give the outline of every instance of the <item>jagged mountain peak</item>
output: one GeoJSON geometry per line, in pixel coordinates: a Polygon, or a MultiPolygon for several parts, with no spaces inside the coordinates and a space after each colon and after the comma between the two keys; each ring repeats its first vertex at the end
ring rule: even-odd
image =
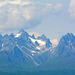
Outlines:
{"type": "MultiPolygon", "coordinates": [[[[20,31],[17,35],[17,39],[13,34],[2,36],[2,38],[0,40],[0,62],[4,62],[2,61],[7,60],[7,61],[11,60],[11,64],[13,64],[13,61],[15,65],[16,61],[18,62],[16,63],[24,63],[22,64],[26,66],[27,64],[28,62],[28,64],[27,68],[31,66],[28,66],[33,64],[33,66],[37,66],[35,65],[38,64],[40,65],[46,63],[52,59],[57,56],[57,57],[60,56],[58,57],[64,56],[69,57],[70,55],[74,55],[75,57],[75,37],[72,33],[68,33],[64,36],[61,37],[63,38],[61,38],[59,43],[55,48],[47,37],[46,39],[46,36],[44,34],[41,36],[37,38],[35,38],[34,34],[31,36],[26,32],[24,30],[20,30],[20,31]],[[5,51],[7,52],[4,52],[5,51]]],[[[5,65],[5,62],[4,63],[5,65]]]]}
{"type": "Polygon", "coordinates": [[[47,37],[43,34],[42,36],[37,37],[37,39],[40,39],[44,41],[47,41],[47,37]]]}
{"type": "Polygon", "coordinates": [[[24,30],[22,29],[18,32],[24,35],[30,35],[24,30]]]}
{"type": "Polygon", "coordinates": [[[52,46],[52,44],[49,39],[47,39],[46,44],[46,48],[48,48],[52,46]]]}
{"type": "Polygon", "coordinates": [[[10,35],[6,34],[2,37],[8,37],[10,35]]]}
{"type": "Polygon", "coordinates": [[[12,33],[8,36],[14,37],[14,34],[12,33]]]}
{"type": "Polygon", "coordinates": [[[46,36],[44,34],[40,37],[45,38],[46,38],[46,36]]]}
{"type": "Polygon", "coordinates": [[[70,39],[71,39],[75,37],[72,33],[68,33],[63,37],[70,39]]]}
{"type": "Polygon", "coordinates": [[[61,37],[70,37],[70,38],[75,36],[71,33],[68,33],[65,35],[61,37]]]}
{"type": "Polygon", "coordinates": [[[22,29],[15,35],[16,38],[20,37],[18,38],[23,38],[28,39],[29,35],[27,32],[22,29]]]}
{"type": "Polygon", "coordinates": [[[20,29],[19,33],[24,32],[25,32],[24,29],[20,29]]]}
{"type": "Polygon", "coordinates": [[[62,36],[60,40],[58,45],[57,46],[55,50],[56,50],[59,55],[61,55],[61,54],[65,56],[70,56],[68,55],[73,54],[74,51],[75,53],[75,37],[72,33],[68,33],[64,36],[62,36]]]}
{"type": "Polygon", "coordinates": [[[0,35],[0,39],[2,37],[1,33],[0,35]]]}
{"type": "Polygon", "coordinates": [[[30,37],[34,39],[35,39],[35,35],[34,34],[30,37]]]}
{"type": "Polygon", "coordinates": [[[61,37],[59,44],[62,43],[66,43],[73,42],[75,40],[75,36],[71,33],[67,33],[66,35],[61,37]]]}
{"type": "Polygon", "coordinates": [[[65,35],[72,37],[74,37],[73,33],[68,33],[65,35]]]}

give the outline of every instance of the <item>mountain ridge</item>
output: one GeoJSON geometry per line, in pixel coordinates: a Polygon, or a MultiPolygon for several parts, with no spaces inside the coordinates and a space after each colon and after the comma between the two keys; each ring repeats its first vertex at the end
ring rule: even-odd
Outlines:
{"type": "MultiPolygon", "coordinates": [[[[64,36],[62,36],[60,40],[58,45],[55,47],[54,47],[49,39],[43,34],[42,36],[35,38],[35,37],[33,34],[32,36],[27,33],[26,31],[22,30],[17,34],[15,36],[13,33],[9,35],[7,35],[7,34],[3,36],[1,34],[0,37],[0,69],[8,69],[9,71],[10,67],[12,69],[16,68],[14,69],[27,69],[43,65],[47,66],[44,64],[49,64],[50,67],[53,63],[54,67],[60,64],[59,63],[62,61],[63,66],[64,65],[68,63],[65,63],[69,61],[70,64],[72,60],[74,65],[74,61],[73,61],[75,58],[74,59],[75,53],[75,37],[72,33],[68,33],[64,36]]],[[[68,65],[70,65],[69,63],[68,65]]],[[[62,65],[61,66],[62,68],[62,65]]]]}

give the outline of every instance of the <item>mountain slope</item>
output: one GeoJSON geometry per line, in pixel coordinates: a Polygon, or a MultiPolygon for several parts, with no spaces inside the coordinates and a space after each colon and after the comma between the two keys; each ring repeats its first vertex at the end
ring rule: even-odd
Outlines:
{"type": "Polygon", "coordinates": [[[3,36],[1,34],[0,37],[0,69],[9,69],[7,70],[11,69],[9,70],[16,69],[28,69],[33,68],[38,66],[39,67],[42,69],[44,68],[47,69],[60,69],[58,68],[63,69],[63,68],[67,69],[70,68],[75,69],[75,65],[74,67],[75,63],[75,37],[71,32],[71,34],[69,33],[64,36],[63,35],[59,42],[59,43],[55,48],[52,44],[48,38],[44,35],[43,35],[39,37],[35,38],[35,37],[33,34],[32,36],[28,34],[28,33],[23,30],[21,30],[21,31],[16,34],[16,35],[12,33],[13,34],[7,35],[7,34],[3,36]]]}
{"type": "Polygon", "coordinates": [[[41,64],[43,64],[46,62],[42,62],[43,60],[44,59],[40,60],[40,58],[37,59],[38,55],[40,55],[46,51],[46,45],[47,47],[46,43],[49,44],[47,50],[49,50],[49,48],[50,48],[52,44],[48,38],[48,41],[47,41],[40,39],[35,38],[35,36],[34,35],[30,36],[28,33],[23,30],[19,31],[21,32],[17,32],[19,33],[15,35],[13,34],[7,35],[7,34],[3,36],[1,36],[0,41],[0,66],[1,64],[0,68],[6,68],[10,69],[11,68],[15,68],[15,70],[18,66],[18,69],[23,68],[25,69],[33,67],[38,66],[41,64]]]}
{"type": "Polygon", "coordinates": [[[66,35],[61,38],[59,43],[55,50],[56,50],[58,55],[70,56],[75,54],[75,36],[71,33],[72,34],[68,33],[66,34],[68,35],[66,35]]]}
{"type": "Polygon", "coordinates": [[[47,70],[47,69],[51,69],[52,70],[53,69],[53,70],[57,70],[58,69],[58,70],[70,69],[70,70],[75,70],[75,36],[72,33],[67,33],[66,35],[61,37],[61,39],[60,39],[59,44],[56,47],[51,50],[53,51],[53,58],[51,54],[51,51],[50,50],[47,53],[45,52],[46,54],[44,54],[44,57],[45,55],[50,55],[48,56],[48,62],[45,64],[38,67],[37,67],[38,70],[42,70],[43,69],[43,70],[46,69],[47,70]],[[52,57],[52,58],[51,57],[52,57]]]}

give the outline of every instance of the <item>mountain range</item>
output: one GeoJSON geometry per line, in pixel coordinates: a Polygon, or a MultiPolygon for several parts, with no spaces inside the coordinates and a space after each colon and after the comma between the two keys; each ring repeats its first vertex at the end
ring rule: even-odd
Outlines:
{"type": "Polygon", "coordinates": [[[67,33],[66,35],[62,36],[60,40],[58,45],[56,46],[51,43],[50,39],[48,39],[44,34],[41,36],[39,36],[36,38],[33,33],[32,37],[31,35],[30,35],[25,31],[21,29],[17,34],[10,33],[12,34],[9,35],[7,34],[3,36],[1,34],[0,37],[0,70],[14,70],[12,69],[18,70],[22,70],[33,69],[31,68],[36,69],[37,67],[37,69],[41,68],[39,69],[75,69],[75,36],[71,33],[67,33]]]}

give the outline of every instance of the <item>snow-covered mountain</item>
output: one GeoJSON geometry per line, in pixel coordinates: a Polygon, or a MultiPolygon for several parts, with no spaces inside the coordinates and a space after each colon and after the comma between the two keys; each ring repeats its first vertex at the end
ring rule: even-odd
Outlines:
{"type": "MultiPolygon", "coordinates": [[[[27,33],[26,31],[22,30],[20,30],[17,34],[13,34],[13,33],[9,35],[5,34],[7,35],[3,35],[5,36],[0,35],[0,69],[7,69],[5,68],[11,69],[9,68],[14,69],[14,68],[17,69],[26,69],[42,65],[49,63],[52,63],[54,61],[56,64],[56,60],[60,59],[58,60],[60,61],[63,56],[63,60],[65,60],[65,58],[73,58],[74,60],[75,52],[75,37],[71,32],[71,34],[69,33],[61,38],[58,45],[56,47],[52,45],[51,41],[43,34],[42,36],[36,38],[34,35],[34,33],[32,36],[27,33]]],[[[66,60],[70,62],[72,62],[70,60],[66,60]]]]}
{"type": "Polygon", "coordinates": [[[12,68],[14,64],[15,65],[19,65],[17,64],[21,65],[22,68],[22,66],[21,63],[25,65],[25,69],[26,68],[34,66],[37,66],[43,63],[40,61],[43,61],[39,59],[41,58],[37,58],[38,56],[39,55],[40,55],[45,52],[49,50],[52,46],[52,44],[49,39],[48,40],[45,36],[45,40],[43,37],[43,40],[41,36],[40,39],[34,37],[36,36],[32,35],[32,36],[28,34],[28,33],[23,30],[20,30],[17,34],[13,34],[7,35],[7,34],[3,36],[1,34],[0,37],[0,65],[4,65],[5,63],[5,67],[8,63],[8,67],[10,64],[12,68]]]}
{"type": "MultiPolygon", "coordinates": [[[[34,33],[32,36],[28,34],[28,33],[23,30],[21,30],[17,35],[16,33],[15,38],[20,38],[21,37],[25,39],[27,39],[25,40],[31,42],[34,46],[33,45],[34,49],[35,49],[39,51],[40,52],[32,51],[32,53],[41,53],[46,51],[49,50],[50,47],[52,47],[52,44],[48,38],[47,40],[47,37],[43,34],[42,36],[35,38],[34,33]]],[[[29,44],[30,46],[30,43],[29,44]]]]}

